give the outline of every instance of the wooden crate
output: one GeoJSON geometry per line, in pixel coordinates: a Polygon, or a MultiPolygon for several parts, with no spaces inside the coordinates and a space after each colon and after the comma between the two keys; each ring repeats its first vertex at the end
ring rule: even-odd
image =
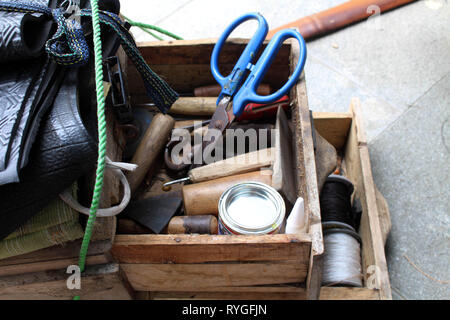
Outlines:
{"type": "MultiPolygon", "coordinates": [[[[301,293],[304,297],[317,298],[319,294],[320,280],[317,259],[323,252],[323,244],[313,150],[311,127],[304,76],[291,92],[292,104],[292,117],[295,175],[297,194],[305,199],[309,227],[307,233],[290,235],[284,234],[258,236],[230,235],[117,235],[111,252],[120,264],[133,288],[138,291],[160,292],[167,294],[183,292],[224,292],[229,293],[262,292],[288,292],[301,293]]],[[[210,70],[210,59],[215,40],[158,42],[141,44],[140,50],[152,69],[180,93],[191,93],[195,87],[215,83],[210,70]]],[[[291,61],[298,61],[299,49],[297,44],[285,43],[281,48],[277,57],[265,78],[265,82],[270,84],[274,90],[282,86],[291,72],[291,61]]],[[[223,73],[230,72],[238,56],[248,41],[236,39],[229,41],[220,57],[221,69],[223,73]]],[[[143,86],[136,71],[131,66],[128,70],[128,82],[132,103],[148,102],[143,86]]]]}
{"type": "MultiPolygon", "coordinates": [[[[292,235],[244,236],[174,235],[117,235],[111,252],[121,265],[134,290],[142,292],[142,297],[154,299],[385,299],[392,298],[384,250],[384,243],[390,228],[389,212],[385,201],[373,182],[367,145],[357,99],[352,102],[349,113],[313,113],[315,128],[344,156],[347,176],[354,182],[357,196],[361,199],[363,210],[360,232],[362,239],[362,256],[364,275],[364,288],[321,287],[321,255],[324,249],[323,244],[311,126],[304,75],[296,86],[291,90],[295,157],[297,193],[305,199],[309,228],[308,233],[292,235]]],[[[163,77],[179,92],[191,92],[195,87],[214,83],[209,67],[210,55],[216,40],[156,42],[141,44],[141,52],[154,71],[163,77]]],[[[283,83],[292,68],[290,62],[298,60],[298,46],[289,44],[283,45],[265,79],[275,90],[283,83]]],[[[230,41],[221,57],[223,74],[230,71],[238,54],[246,44],[245,40],[234,39],[230,41]]],[[[130,93],[133,103],[147,102],[144,90],[136,73],[130,67],[129,72],[130,93]]]]}

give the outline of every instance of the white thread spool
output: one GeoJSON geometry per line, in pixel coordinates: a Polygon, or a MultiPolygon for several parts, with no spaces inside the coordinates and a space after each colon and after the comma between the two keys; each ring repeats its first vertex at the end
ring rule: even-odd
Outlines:
{"type": "Polygon", "coordinates": [[[348,226],[344,229],[338,228],[328,229],[324,230],[324,244],[325,250],[323,260],[323,274],[322,285],[327,286],[332,286],[334,285],[343,286],[362,287],[361,257],[359,237],[352,227],[348,226]]]}

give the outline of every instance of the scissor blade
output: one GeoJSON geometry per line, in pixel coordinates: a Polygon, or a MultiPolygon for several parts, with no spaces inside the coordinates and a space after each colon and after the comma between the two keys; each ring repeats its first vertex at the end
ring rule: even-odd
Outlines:
{"type": "MultiPolygon", "coordinates": [[[[211,129],[215,129],[220,131],[223,132],[229,125],[234,119],[234,114],[233,116],[232,110],[228,110],[231,103],[231,100],[229,96],[225,96],[227,97],[222,98],[217,107],[216,110],[211,119],[211,121],[208,126],[208,130],[211,129]]],[[[207,136],[208,132],[207,133],[205,136],[207,136]]]]}
{"type": "MultiPolygon", "coordinates": [[[[194,147],[194,155],[198,153],[203,152],[208,145],[210,148],[214,148],[218,141],[220,140],[221,136],[225,130],[231,124],[235,117],[232,110],[231,105],[231,98],[228,96],[223,97],[217,107],[215,112],[212,117],[207,130],[203,138],[202,149],[194,147]],[[219,131],[220,135],[217,135],[219,131]]],[[[194,164],[193,167],[199,166],[199,164],[194,164]]],[[[197,155],[194,159],[199,159],[199,156],[197,155]]]]}

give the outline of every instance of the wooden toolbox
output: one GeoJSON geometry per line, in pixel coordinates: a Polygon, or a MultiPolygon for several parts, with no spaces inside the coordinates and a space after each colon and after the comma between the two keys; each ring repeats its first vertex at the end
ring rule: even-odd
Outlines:
{"type": "MultiPolygon", "coordinates": [[[[344,154],[348,177],[354,182],[358,194],[363,204],[363,214],[360,233],[363,240],[363,266],[366,288],[321,288],[321,256],[324,251],[311,122],[306,92],[305,79],[303,74],[301,80],[291,91],[291,105],[295,175],[297,195],[303,197],[308,220],[308,232],[303,234],[283,234],[256,236],[232,235],[139,235],[117,234],[111,253],[120,265],[134,291],[146,292],[153,299],[187,298],[272,299],[302,299],[333,298],[378,299],[391,297],[387,271],[376,190],[372,178],[368,153],[360,118],[355,106],[350,113],[341,114],[325,113],[314,113],[314,123],[319,133],[344,154]]],[[[193,92],[194,88],[215,83],[210,71],[210,59],[215,40],[200,40],[196,41],[156,42],[140,44],[140,49],[144,57],[154,71],[168,82],[177,92],[184,93],[193,92]]],[[[296,44],[284,43],[264,80],[275,90],[285,82],[297,60],[299,49],[296,44]]],[[[224,74],[230,71],[246,44],[246,40],[234,39],[227,42],[220,59],[221,69],[224,74]]],[[[132,104],[147,102],[144,88],[136,71],[130,66],[127,73],[132,104]]]]}
{"type": "MultiPolygon", "coordinates": [[[[311,123],[306,92],[305,79],[303,75],[301,80],[291,92],[294,160],[297,194],[305,199],[305,209],[308,216],[308,232],[304,234],[255,236],[177,235],[114,235],[116,218],[98,219],[86,272],[82,279],[82,290],[68,290],[66,267],[71,264],[76,264],[80,246],[80,240],[62,247],[55,247],[0,261],[0,299],[71,299],[76,295],[81,295],[82,299],[130,299],[134,291],[140,293],[134,297],[160,299],[391,299],[391,294],[384,250],[384,243],[390,228],[389,214],[385,201],[373,183],[368,150],[357,100],[352,101],[349,113],[313,113],[314,126],[320,134],[332,144],[344,158],[345,173],[355,184],[357,198],[361,200],[363,211],[360,230],[364,279],[364,288],[321,287],[321,256],[324,252],[311,123]],[[111,260],[110,252],[115,260],[111,260]]],[[[155,72],[163,77],[177,92],[192,92],[195,87],[214,83],[210,70],[209,61],[215,40],[156,42],[141,44],[140,48],[145,58],[155,72]]],[[[275,90],[280,86],[290,74],[292,60],[297,61],[298,47],[285,42],[265,79],[275,90]]],[[[246,40],[232,40],[225,46],[221,60],[224,73],[231,70],[238,55],[246,45],[246,40]]],[[[128,76],[132,104],[148,101],[139,76],[130,65],[128,76]]],[[[105,204],[118,201],[118,183],[109,180],[103,199],[105,204]]],[[[117,160],[119,150],[108,138],[108,156],[117,160]]],[[[108,126],[111,132],[115,126],[108,126]]]]}

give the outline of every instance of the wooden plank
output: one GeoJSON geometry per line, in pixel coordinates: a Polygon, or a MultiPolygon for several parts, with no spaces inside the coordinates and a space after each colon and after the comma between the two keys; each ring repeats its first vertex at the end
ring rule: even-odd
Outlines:
{"type": "MultiPolygon", "coordinates": [[[[82,239],[66,243],[63,245],[59,245],[43,249],[26,254],[1,260],[0,261],[0,269],[1,271],[3,266],[9,266],[13,265],[26,264],[49,261],[55,261],[61,259],[75,258],[78,257],[82,240],[82,239]]],[[[88,255],[98,255],[106,252],[110,250],[112,245],[110,240],[103,240],[90,243],[88,251],[88,255]]]]}
{"type": "Polygon", "coordinates": [[[379,300],[379,290],[374,289],[362,288],[340,287],[321,287],[320,300],[379,300]]]}
{"type": "MultiPolygon", "coordinates": [[[[294,149],[296,152],[296,160],[298,196],[303,197],[305,204],[305,209],[308,219],[309,230],[308,231],[312,238],[312,251],[309,260],[309,269],[307,282],[308,298],[313,299],[317,299],[320,293],[321,277],[321,269],[320,256],[323,252],[323,239],[321,221],[317,180],[312,132],[306,89],[306,83],[303,72],[299,82],[291,91],[291,96],[294,103],[292,109],[292,120],[296,128],[294,138],[294,149]]],[[[299,53],[299,45],[295,42],[293,42],[290,61],[298,61],[299,53]]],[[[296,68],[292,64],[291,69],[296,68]]]]}
{"type": "Polygon", "coordinates": [[[338,151],[343,149],[346,143],[352,120],[352,113],[341,113],[319,112],[313,112],[314,126],[321,136],[333,145],[338,151]]]}
{"type": "Polygon", "coordinates": [[[297,259],[299,264],[307,263],[310,252],[311,242],[308,235],[292,235],[281,234],[277,235],[246,236],[208,235],[117,235],[111,253],[119,263],[193,263],[239,261],[276,261],[292,259],[297,259]]]}
{"type": "MultiPolygon", "coordinates": [[[[151,64],[150,66],[154,72],[161,76],[173,89],[180,93],[193,93],[194,88],[206,85],[217,84],[212,75],[209,64],[189,65],[190,64],[180,65],[169,65],[171,64],[157,65],[151,64]]],[[[130,67],[128,80],[130,85],[130,93],[133,104],[149,102],[141,77],[134,67],[130,67]]],[[[271,85],[273,91],[281,86],[280,85],[284,83],[289,75],[289,67],[280,65],[277,68],[273,67],[269,69],[263,81],[271,85]]],[[[226,74],[231,72],[235,64],[223,64],[221,67],[221,73],[226,74]]]]}
{"type": "Polygon", "coordinates": [[[354,183],[356,191],[356,195],[361,201],[363,212],[359,232],[362,239],[362,252],[363,272],[366,285],[375,288],[380,289],[379,294],[381,299],[392,299],[386,259],[385,255],[383,238],[381,230],[374,183],[372,175],[368,147],[360,116],[361,112],[359,99],[352,99],[351,105],[351,109],[354,119],[352,123],[345,154],[347,177],[354,183]]]}
{"type": "Polygon", "coordinates": [[[29,274],[4,277],[0,277],[0,299],[4,300],[20,299],[35,300],[71,299],[78,294],[84,300],[98,299],[103,299],[107,300],[114,299],[131,299],[133,293],[123,277],[118,264],[107,264],[88,267],[81,277],[81,289],[68,290],[67,285],[67,280],[70,275],[66,273],[66,269],[33,273],[29,274]]]}
{"type": "MultiPolygon", "coordinates": [[[[138,44],[140,50],[144,58],[149,64],[153,71],[169,83],[173,89],[181,93],[193,93],[193,88],[217,83],[210,72],[210,63],[211,55],[216,39],[203,39],[201,40],[165,41],[157,42],[143,42],[138,44]]],[[[282,46],[262,82],[267,83],[271,85],[273,90],[280,88],[285,82],[289,74],[289,67],[290,43],[286,42],[282,46]]],[[[223,74],[227,74],[231,71],[248,41],[248,39],[229,39],[223,49],[219,60],[220,70],[223,74]]],[[[133,66],[130,66],[131,62],[129,62],[127,71],[131,98],[133,104],[149,102],[140,75],[133,66]]]]}
{"type": "MultiPolygon", "coordinates": [[[[195,299],[206,300],[306,300],[306,290],[303,288],[298,288],[297,292],[276,292],[250,291],[238,292],[234,291],[226,292],[217,291],[197,292],[153,292],[149,293],[148,299],[161,300],[191,300],[195,299]]],[[[330,287],[329,287],[322,287],[320,293],[320,300],[377,300],[379,295],[378,290],[373,290],[365,288],[330,287]]]]}
{"type": "MultiPolygon", "coordinates": [[[[271,285],[245,286],[227,286],[209,287],[202,292],[211,292],[234,293],[265,293],[270,294],[275,293],[298,294],[302,294],[306,297],[306,289],[298,284],[281,284],[283,285],[276,284],[271,285]]],[[[171,293],[176,294],[182,293],[182,291],[152,291],[151,294],[158,292],[167,294],[167,295],[171,293]]],[[[200,293],[203,291],[191,291],[187,293],[200,293]]],[[[140,292],[146,292],[144,291],[137,291],[140,292]]]]}
{"type": "MultiPolygon", "coordinates": [[[[149,42],[142,42],[138,43],[139,50],[144,58],[149,64],[156,65],[165,64],[176,65],[191,64],[189,65],[201,64],[205,64],[209,66],[212,52],[217,39],[204,39],[200,40],[163,41],[149,42]]],[[[248,44],[248,39],[233,38],[228,40],[222,49],[219,60],[220,64],[235,64],[244,48],[248,44]]],[[[274,65],[281,65],[286,66],[286,61],[288,61],[290,53],[290,47],[287,43],[283,44],[273,62],[274,65]]],[[[260,53],[264,50],[268,42],[267,40],[262,47],[260,53]]]]}
{"type": "Polygon", "coordinates": [[[280,262],[234,263],[183,264],[122,264],[121,266],[126,274],[129,281],[134,290],[139,291],[203,291],[207,288],[222,286],[225,287],[248,286],[287,283],[297,283],[302,282],[306,279],[307,268],[304,264],[300,264],[297,260],[280,262]]]}
{"type": "Polygon", "coordinates": [[[215,291],[205,292],[150,292],[150,299],[155,300],[225,300],[306,300],[306,291],[304,290],[300,293],[274,292],[273,293],[261,292],[219,292],[215,291]]]}
{"type": "MultiPolygon", "coordinates": [[[[66,268],[70,265],[76,265],[78,262],[78,258],[71,258],[67,259],[62,259],[47,261],[6,266],[0,267],[0,277],[5,276],[21,274],[32,273],[51,270],[56,270],[66,268]]],[[[90,265],[105,264],[113,261],[108,255],[102,254],[103,255],[88,256],[86,260],[86,265],[90,265]]]]}

